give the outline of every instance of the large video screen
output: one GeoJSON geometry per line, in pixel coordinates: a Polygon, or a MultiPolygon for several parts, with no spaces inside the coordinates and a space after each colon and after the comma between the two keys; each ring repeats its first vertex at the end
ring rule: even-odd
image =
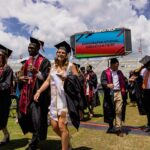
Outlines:
{"type": "Polygon", "coordinates": [[[75,57],[78,58],[86,58],[99,57],[114,56],[125,55],[127,51],[128,52],[131,52],[131,35],[130,30],[127,30],[123,28],[119,29],[117,29],[109,31],[96,32],[82,33],[75,34],[75,35],[71,37],[71,45],[75,46],[74,47],[75,53],[75,57]],[[128,50],[127,48],[128,46],[128,50]],[[126,40],[127,39],[129,40],[126,40]]]}

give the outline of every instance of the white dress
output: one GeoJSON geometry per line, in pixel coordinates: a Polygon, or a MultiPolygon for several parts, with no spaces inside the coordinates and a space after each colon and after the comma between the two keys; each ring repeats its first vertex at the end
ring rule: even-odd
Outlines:
{"type": "Polygon", "coordinates": [[[65,112],[66,116],[66,123],[67,123],[69,115],[68,116],[68,111],[66,99],[64,89],[64,80],[63,82],[59,76],[56,75],[58,74],[62,74],[60,75],[66,76],[70,73],[72,65],[73,64],[69,62],[69,64],[66,71],[63,71],[58,73],[57,70],[56,70],[54,65],[52,66],[50,74],[51,80],[50,82],[51,86],[51,103],[49,108],[50,112],[50,118],[56,121],[58,121],[58,116],[59,116],[63,113],[61,112],[65,112]]]}

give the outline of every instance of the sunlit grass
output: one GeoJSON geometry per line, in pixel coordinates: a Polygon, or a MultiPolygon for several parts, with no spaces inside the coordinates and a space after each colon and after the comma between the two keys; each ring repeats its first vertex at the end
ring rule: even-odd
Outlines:
{"type": "MultiPolygon", "coordinates": [[[[110,134],[106,134],[104,130],[100,130],[90,129],[80,128],[78,132],[74,127],[70,126],[69,125],[69,129],[72,136],[71,142],[74,149],[75,150],[149,150],[150,148],[150,138],[149,136],[139,135],[129,134],[122,138],[115,135],[110,134]]],[[[8,127],[10,131],[11,139],[11,140],[9,144],[0,148],[0,150],[24,150],[27,146],[28,143],[31,138],[31,134],[23,135],[19,125],[15,123],[15,118],[9,118],[8,127]]],[[[124,125],[135,126],[142,126],[146,124],[146,117],[144,116],[140,116],[138,112],[137,107],[133,107],[132,108],[130,104],[128,106],[127,104],[126,119],[124,125]]],[[[43,142],[40,146],[42,150],[59,150],[60,148],[61,142],[60,144],[60,139],[52,130],[50,126],[49,128],[47,141],[43,142]]],[[[97,117],[95,117],[88,121],[100,123],[103,123],[103,118],[102,105],[94,109],[94,111],[97,117]]],[[[0,133],[0,139],[2,139],[2,133],[0,133]]]]}

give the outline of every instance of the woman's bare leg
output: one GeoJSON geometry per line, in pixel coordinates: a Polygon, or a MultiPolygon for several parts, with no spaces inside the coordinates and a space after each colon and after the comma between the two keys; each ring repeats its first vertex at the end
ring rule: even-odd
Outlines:
{"type": "Polygon", "coordinates": [[[63,150],[68,150],[69,146],[69,132],[66,122],[66,116],[60,116],[58,122],[59,127],[61,134],[62,149],[63,150]]]}
{"type": "Polygon", "coordinates": [[[53,130],[57,135],[61,137],[61,133],[58,125],[58,122],[52,119],[51,118],[51,123],[53,130]]]}

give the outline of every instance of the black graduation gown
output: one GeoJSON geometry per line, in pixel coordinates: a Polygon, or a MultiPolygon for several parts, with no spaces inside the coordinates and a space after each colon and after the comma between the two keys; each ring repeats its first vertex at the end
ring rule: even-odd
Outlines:
{"type": "MultiPolygon", "coordinates": [[[[103,88],[104,94],[103,110],[104,112],[104,122],[108,123],[112,122],[115,118],[115,111],[114,98],[112,93],[111,95],[110,89],[105,86],[108,84],[106,73],[104,70],[101,75],[101,83],[103,88]]],[[[126,104],[126,100],[127,99],[123,98],[122,114],[122,121],[126,120],[125,119],[126,104]]]]}
{"type": "MultiPolygon", "coordinates": [[[[97,83],[98,85],[97,76],[93,71],[89,73],[90,75],[90,80],[88,81],[89,85],[90,86],[96,88],[94,89],[97,89],[97,83]]],[[[96,90],[96,92],[94,94],[92,102],[92,106],[95,107],[100,105],[99,94],[98,96],[98,91],[96,90]]]]}
{"type": "Polygon", "coordinates": [[[0,74],[0,130],[4,128],[5,127],[6,127],[8,119],[9,114],[9,110],[11,103],[11,92],[13,77],[13,72],[11,68],[9,67],[11,66],[6,65],[4,68],[4,70],[2,74],[1,76],[0,74]]]}
{"type": "Polygon", "coordinates": [[[135,95],[135,100],[136,100],[139,112],[140,115],[146,115],[146,111],[144,105],[144,97],[143,99],[144,96],[142,87],[143,79],[141,75],[137,75],[137,79],[135,81],[133,87],[134,92],[135,90],[134,97],[135,95]]]}
{"type": "Polygon", "coordinates": [[[37,78],[35,85],[35,87],[33,91],[31,102],[27,109],[27,113],[26,115],[21,113],[18,114],[19,118],[19,123],[24,134],[25,134],[28,132],[30,132],[36,134],[39,138],[41,140],[45,140],[47,136],[47,132],[48,124],[47,122],[48,108],[50,104],[50,87],[43,92],[41,94],[39,98],[39,102],[37,104],[33,99],[33,98],[36,92],[41,86],[46,79],[49,73],[50,69],[50,63],[48,59],[44,58],[40,66],[40,68],[39,70],[44,78],[44,80],[41,80],[37,78]]]}
{"type": "Polygon", "coordinates": [[[83,87],[79,79],[76,75],[71,75],[67,76],[67,78],[64,83],[64,90],[66,94],[66,98],[69,114],[71,121],[75,128],[78,129],[80,124],[80,121],[79,110],[83,111],[84,107],[84,102],[85,104],[86,99],[84,95],[84,92],[83,87]]]}
{"type": "MultiPolygon", "coordinates": [[[[84,82],[85,82],[85,79],[83,74],[79,74],[78,78],[79,78],[80,84],[81,84],[82,88],[84,90],[84,82]]],[[[86,100],[85,101],[83,101],[84,104],[83,104],[83,106],[85,110],[87,108],[88,105],[86,100]]],[[[85,92],[83,91],[83,92],[85,92]]]]}

